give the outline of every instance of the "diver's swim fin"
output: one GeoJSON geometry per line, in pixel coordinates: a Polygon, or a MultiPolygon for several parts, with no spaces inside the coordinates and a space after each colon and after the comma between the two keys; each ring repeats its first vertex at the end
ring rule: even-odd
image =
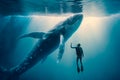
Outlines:
{"type": "Polygon", "coordinates": [[[82,65],[81,67],[81,71],[82,73],[84,69],[82,65]]]}
{"type": "Polygon", "coordinates": [[[80,70],[80,69],[81,68],[77,67],[77,71],[79,74],[80,70]]]}
{"type": "Polygon", "coordinates": [[[4,67],[0,67],[0,80],[19,80],[19,76],[15,75],[12,75],[12,72],[8,71],[9,70],[2,68],[4,67]]]}

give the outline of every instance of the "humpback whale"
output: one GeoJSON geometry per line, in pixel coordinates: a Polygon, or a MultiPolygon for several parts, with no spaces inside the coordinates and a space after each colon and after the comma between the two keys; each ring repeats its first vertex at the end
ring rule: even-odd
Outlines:
{"type": "Polygon", "coordinates": [[[37,42],[35,46],[32,50],[22,63],[21,63],[15,67],[10,69],[10,70],[5,69],[1,67],[0,68],[0,80],[18,80],[18,77],[31,68],[36,64],[39,62],[44,60],[49,55],[58,48],[59,48],[59,50],[57,58],[57,59],[58,64],[62,58],[64,51],[66,41],[72,36],[75,31],[79,28],[83,18],[83,15],[81,14],[76,14],[59,23],[52,29],[45,33],[46,32],[34,32],[20,36],[19,39],[26,38],[26,37],[37,38],[39,39],[38,44],[37,42]]]}

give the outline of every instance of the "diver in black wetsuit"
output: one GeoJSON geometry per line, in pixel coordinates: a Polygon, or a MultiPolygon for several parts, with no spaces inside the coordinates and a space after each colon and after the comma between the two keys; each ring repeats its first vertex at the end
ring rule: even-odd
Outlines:
{"type": "Polygon", "coordinates": [[[81,49],[80,44],[77,44],[77,47],[73,47],[72,44],[71,42],[71,48],[75,48],[76,50],[77,59],[76,57],[77,66],[77,70],[79,74],[81,68],[82,73],[83,71],[82,57],[84,56],[84,54],[82,48],[81,49]],[[81,67],[80,69],[78,63],[78,62],[80,58],[80,61],[81,67]]]}

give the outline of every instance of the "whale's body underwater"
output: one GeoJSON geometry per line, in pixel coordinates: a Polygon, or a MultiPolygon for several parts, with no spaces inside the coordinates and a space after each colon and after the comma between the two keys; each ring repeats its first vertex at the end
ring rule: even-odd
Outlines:
{"type": "Polygon", "coordinates": [[[35,47],[26,58],[22,63],[15,67],[9,70],[8,70],[1,68],[0,69],[0,78],[1,78],[0,80],[18,80],[18,77],[32,67],[40,61],[43,61],[45,58],[59,47],[58,58],[57,56],[57,61],[58,63],[61,59],[64,52],[64,49],[65,43],[72,35],[79,27],[82,21],[83,17],[83,15],[81,14],[77,14],[71,17],[66,19],[65,21],[61,22],[52,29],[46,33],[42,32],[35,32],[28,34],[26,34],[20,37],[21,38],[30,37],[34,38],[38,38],[39,40],[35,47]]]}

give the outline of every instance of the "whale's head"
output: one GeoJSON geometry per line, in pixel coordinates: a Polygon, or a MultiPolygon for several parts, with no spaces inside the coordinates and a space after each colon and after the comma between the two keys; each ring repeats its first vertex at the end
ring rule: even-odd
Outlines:
{"type": "Polygon", "coordinates": [[[77,14],[75,15],[74,15],[66,20],[66,22],[65,20],[62,26],[63,26],[63,27],[62,31],[64,36],[66,40],[79,28],[83,18],[83,15],[81,14],[77,14]]]}

